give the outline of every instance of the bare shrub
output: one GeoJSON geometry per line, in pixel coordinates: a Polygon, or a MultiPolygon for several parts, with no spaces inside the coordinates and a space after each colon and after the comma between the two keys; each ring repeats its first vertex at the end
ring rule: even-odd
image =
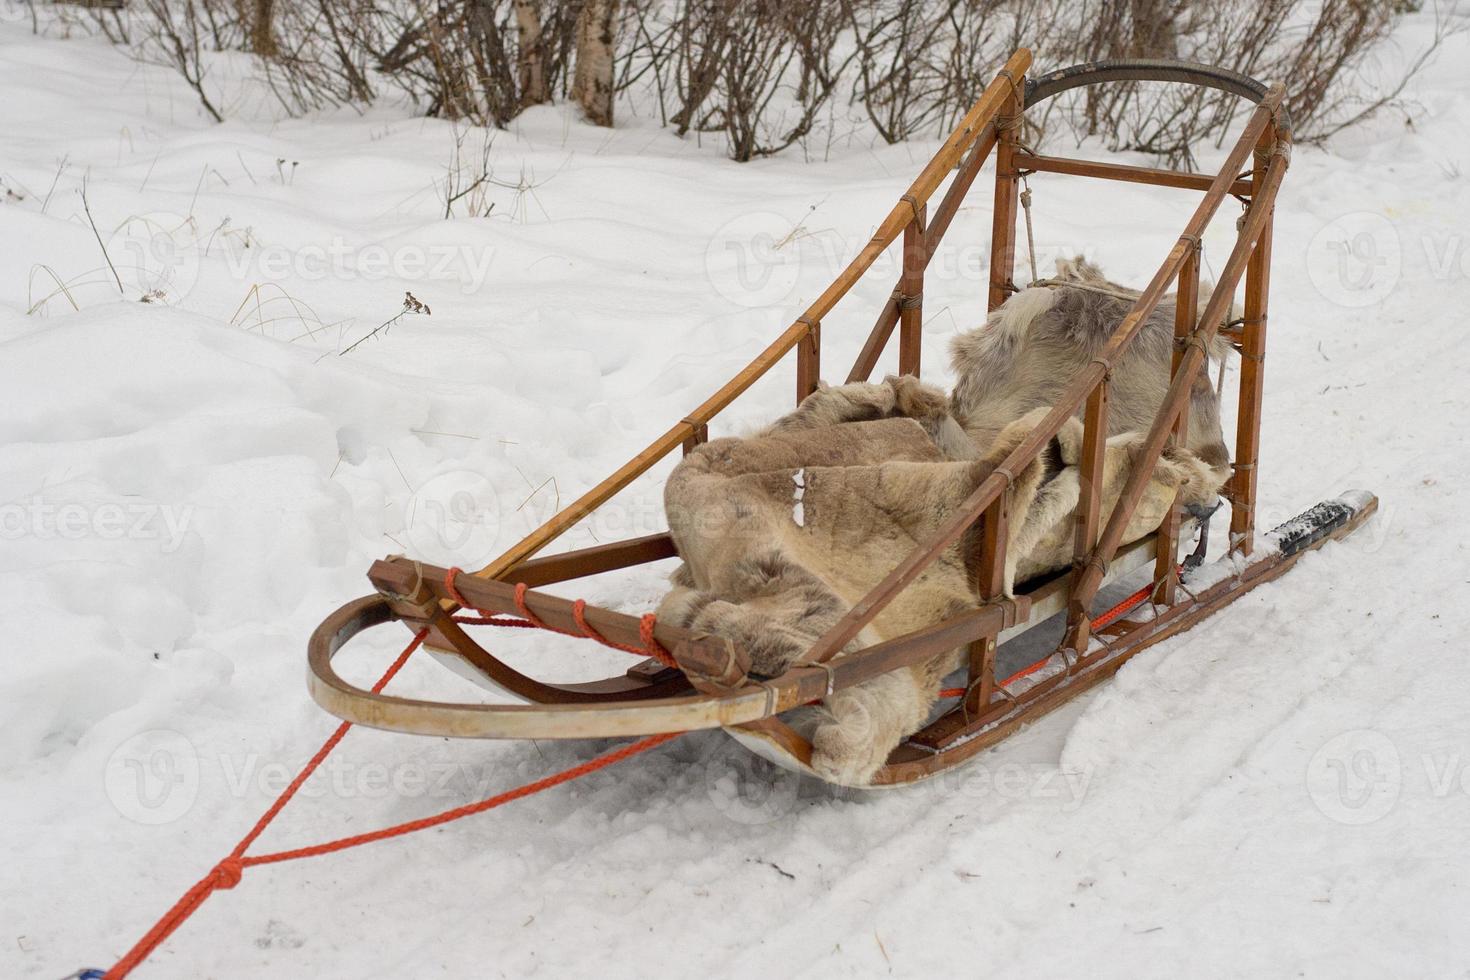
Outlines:
{"type": "Polygon", "coordinates": [[[565,94],[580,4],[508,0],[414,0],[394,8],[374,9],[374,15],[356,17],[353,37],[358,46],[373,53],[376,69],[422,104],[429,115],[468,119],[478,124],[502,127],[525,107],[547,101],[555,93],[565,94]]]}
{"type": "MultiPolygon", "coordinates": [[[[212,118],[223,117],[218,95],[205,82],[213,52],[249,52],[268,87],[288,113],[301,114],[329,104],[367,104],[385,90],[406,92],[426,114],[502,127],[529,106],[572,96],[596,124],[611,124],[614,103],[655,105],[661,122],[679,134],[720,134],[732,158],[747,161],[804,142],[827,113],[845,104],[884,141],[939,137],[952,128],[1013,49],[1031,46],[1038,69],[1110,58],[1151,57],[1195,61],[1286,83],[1299,139],[1322,139],[1397,102],[1407,82],[1449,34],[1465,27],[1463,16],[1436,5],[1429,44],[1385,67],[1394,24],[1424,0],[291,0],[95,0],[50,4],[26,0],[38,30],[100,33],[150,62],[168,65],[187,80],[212,118]]],[[[1044,125],[1053,138],[1100,139],[1111,149],[1145,152],[1176,166],[1191,164],[1191,148],[1222,140],[1243,107],[1232,95],[1190,87],[1137,83],[1069,91],[1028,117],[1028,139],[1039,139],[1044,125]]]]}
{"type": "Polygon", "coordinates": [[[620,53],[624,68],[617,85],[627,91],[641,80],[652,87],[664,122],[682,136],[692,131],[724,133],[731,157],[743,161],[779,152],[807,136],[841,83],[854,54],[836,55],[846,22],[841,4],[819,0],[679,0],[675,3],[634,5],[623,32],[628,44],[620,53]]]}
{"type": "Polygon", "coordinates": [[[206,90],[204,80],[207,69],[204,63],[204,54],[210,48],[221,50],[238,45],[239,21],[219,16],[213,4],[191,0],[176,4],[168,0],[142,0],[141,8],[146,17],[135,50],[139,59],[174,68],[195,91],[203,107],[216,122],[223,122],[223,117],[206,90]]]}

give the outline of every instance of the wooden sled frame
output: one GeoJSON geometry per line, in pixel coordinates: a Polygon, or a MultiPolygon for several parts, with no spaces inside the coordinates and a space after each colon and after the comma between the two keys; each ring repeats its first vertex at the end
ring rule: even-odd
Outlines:
{"type": "MultiPolygon", "coordinates": [[[[458,594],[480,610],[517,614],[514,583],[526,584],[525,606],[552,627],[577,631],[572,603],[538,587],[676,556],[668,533],[538,558],[534,556],[681,445],[685,451],[707,439],[709,421],[795,349],[797,402],[816,390],[821,373],[821,322],[886,249],[902,240],[902,273],[846,380],[866,381],[897,329],[899,373],[919,375],[924,271],[990,152],[997,156],[988,305],[993,311],[1013,292],[1019,181],[1025,173],[1054,172],[1204,192],[1184,230],[1100,355],[1078,372],[1045,419],[935,532],[814,644],[803,664],[774,679],[748,677],[749,657],[725,641],[659,623],[653,633],[681,670],[650,660],[619,676],[584,684],[548,684],[511,668],[476,643],[451,616],[457,607],[445,570],[398,557],[376,562],[368,574],[378,593],[343,606],[316,629],[309,646],[311,696],[341,719],[389,730],[437,736],[509,738],[617,737],[724,727],[758,752],[810,772],[811,744],[777,715],[865,680],[965,645],[970,651],[966,692],[952,708],[894,750],[874,785],[907,783],[950,768],[1112,674],[1133,654],[1183,630],[1291,566],[1304,551],[1351,532],[1371,515],[1378,501],[1366,493],[1328,501],[1273,533],[1269,548],[1254,554],[1259,443],[1273,208],[1292,145],[1282,88],[1204,66],[1154,61],[1101,61],[1027,79],[1030,51],[1015,52],[851,263],[802,315],[737,376],[625,465],[480,571],[458,576],[458,594]],[[1258,104],[1218,173],[1210,175],[1041,156],[1021,145],[1018,129],[1025,108],[1071,87],[1129,80],[1171,81],[1222,89],[1258,104]],[[1244,277],[1244,316],[1222,330],[1242,357],[1235,461],[1224,494],[1231,503],[1230,554],[1182,584],[1177,564],[1181,517],[1177,504],[1156,533],[1124,547],[1121,539],[1164,447],[1187,431],[1189,393],[1244,277]],[[1002,595],[1009,484],[1079,410],[1085,425],[1073,569],[1013,598],[1002,595]],[[1112,369],[1171,286],[1177,289],[1172,383],[1119,503],[1104,524],[1099,502],[1112,369]],[[430,631],[429,646],[449,652],[457,669],[528,703],[504,705],[429,702],[373,693],[344,681],[332,666],[334,654],[357,632],[395,619],[430,631]],[[897,595],[983,514],[985,521],[976,591],[980,607],[913,633],[836,656],[897,595]],[[996,681],[997,644],[1061,611],[1067,615],[1065,637],[1043,669],[1008,686],[996,681]],[[1246,205],[1236,239],[1209,303],[1197,314],[1202,232],[1228,195],[1246,205]],[[1093,631],[1092,604],[1104,584],[1150,562],[1155,570],[1151,604],[1102,631],[1093,631]],[[947,174],[955,177],[931,216],[928,204],[947,174]]],[[[588,605],[584,621],[614,643],[638,644],[639,619],[588,605]]]]}

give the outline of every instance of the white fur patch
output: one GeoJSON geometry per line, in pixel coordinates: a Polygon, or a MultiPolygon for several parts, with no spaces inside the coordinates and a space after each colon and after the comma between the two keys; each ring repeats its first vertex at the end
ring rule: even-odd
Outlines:
{"type": "Polygon", "coordinates": [[[804,528],[804,506],[803,502],[805,487],[804,483],[805,471],[802,467],[792,475],[794,486],[792,515],[796,525],[804,528]]]}
{"type": "Polygon", "coordinates": [[[1056,293],[1050,288],[1038,287],[1025,289],[1011,297],[991,318],[991,322],[1000,332],[1012,334],[1018,339],[1025,337],[1033,321],[1050,310],[1056,300],[1056,293]]]}

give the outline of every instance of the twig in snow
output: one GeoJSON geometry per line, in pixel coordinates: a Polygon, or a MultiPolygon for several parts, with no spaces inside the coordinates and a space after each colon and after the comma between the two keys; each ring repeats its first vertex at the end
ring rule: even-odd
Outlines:
{"type": "Polygon", "coordinates": [[[58,183],[69,161],[69,156],[63,156],[59,163],[51,185],[42,203],[41,212],[44,215],[58,183]]]}
{"type": "Polygon", "coordinates": [[[416,314],[431,315],[431,309],[410,293],[406,291],[403,310],[377,327],[367,335],[340,352],[339,356],[345,355],[366,341],[375,337],[380,333],[386,334],[393,324],[409,314],[416,314]]]}
{"type": "Polygon", "coordinates": [[[396,458],[390,447],[387,451],[407,489],[412,493],[414,489],[408,480],[401,467],[397,462],[396,458]]]}
{"type": "Polygon", "coordinates": [[[29,316],[43,307],[50,299],[59,294],[64,295],[75,311],[79,312],[80,307],[70,290],[68,283],[63,281],[51,267],[43,264],[39,264],[32,267],[30,279],[28,283],[28,301],[30,297],[29,287],[33,284],[36,272],[43,271],[50,275],[58,288],[54,291],[41,299],[30,303],[26,312],[29,316]]]}
{"type": "Polygon", "coordinates": [[[516,509],[518,513],[531,499],[535,497],[537,493],[549,483],[553,483],[553,478],[549,477],[533,489],[531,493],[526,497],[516,509]]]}
{"type": "Polygon", "coordinates": [[[258,183],[246,164],[241,153],[237,150],[237,158],[243,170],[251,181],[253,185],[258,185],[258,183]]]}
{"type": "Polygon", "coordinates": [[[113,276],[120,294],[124,295],[124,289],[119,276],[113,264],[90,211],[87,195],[87,178],[84,176],[80,192],[81,199],[85,214],[104,257],[107,265],[113,276]]]}
{"type": "Polygon", "coordinates": [[[411,428],[410,431],[416,434],[427,435],[433,435],[449,437],[453,437],[478,441],[480,437],[468,434],[421,429],[415,429],[411,428]]]}
{"type": "Polygon", "coordinates": [[[153,159],[147,171],[139,188],[140,193],[145,189],[162,151],[159,151],[153,159]]]}

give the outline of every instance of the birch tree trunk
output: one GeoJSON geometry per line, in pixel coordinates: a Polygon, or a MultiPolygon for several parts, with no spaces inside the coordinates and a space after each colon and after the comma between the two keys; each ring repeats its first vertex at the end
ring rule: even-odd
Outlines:
{"type": "Polygon", "coordinates": [[[546,103],[548,99],[545,65],[541,44],[542,26],[536,0],[515,0],[514,4],[518,33],[518,83],[521,107],[546,103]]]}
{"type": "Polygon", "coordinates": [[[251,52],[262,57],[272,57],[278,52],[272,29],[272,24],[274,0],[252,0],[249,22],[251,52]]]}
{"type": "Polygon", "coordinates": [[[587,0],[580,13],[576,28],[576,60],[572,96],[581,106],[589,121],[597,125],[610,127],[613,123],[613,69],[617,0],[587,0]]]}

